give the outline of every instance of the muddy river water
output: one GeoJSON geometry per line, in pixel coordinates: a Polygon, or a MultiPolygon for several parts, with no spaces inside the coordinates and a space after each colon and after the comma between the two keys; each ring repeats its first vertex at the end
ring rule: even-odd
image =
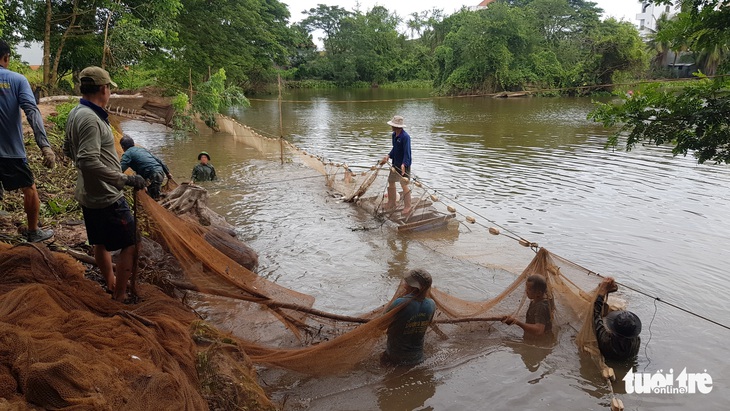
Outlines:
{"type": "MultiPolygon", "coordinates": [[[[669,148],[639,147],[630,152],[603,149],[609,131],[585,119],[593,104],[586,98],[493,99],[489,98],[432,99],[422,91],[358,90],[354,91],[303,91],[285,94],[282,113],[284,137],[307,151],[355,166],[368,167],[390,150],[389,126],[384,123],[397,113],[403,116],[412,139],[413,173],[459,207],[467,209],[598,273],[614,276],[622,283],[725,325],[730,324],[730,214],[730,166],[697,164],[692,157],[672,157],[669,148]]],[[[478,299],[497,291],[530,261],[523,251],[516,251],[511,261],[495,268],[480,251],[480,237],[487,234],[463,225],[459,230],[422,236],[401,236],[352,205],[338,201],[328,192],[320,175],[296,161],[282,164],[278,153],[263,153],[221,132],[182,136],[140,122],[126,122],[123,129],[166,161],[178,181],[188,179],[200,150],[209,152],[220,180],[208,184],[211,206],[237,227],[240,237],[260,253],[259,274],[285,286],[317,297],[315,308],[356,315],[386,302],[406,269],[426,266],[438,287],[463,298],[478,299]]],[[[515,332],[497,328],[490,334],[466,333],[446,341],[428,339],[426,363],[410,370],[383,370],[374,358],[349,374],[314,379],[264,369],[261,374],[270,395],[290,409],[355,410],[451,410],[608,409],[608,390],[591,362],[579,356],[568,335],[548,353],[524,345],[515,332]]],[[[649,373],[705,373],[713,378],[710,394],[620,394],[627,409],[687,410],[722,410],[730,400],[730,364],[726,342],[730,331],[635,292],[621,294],[643,321],[642,346],[635,371],[649,373]]],[[[232,110],[229,114],[264,134],[279,136],[279,114],[276,101],[252,101],[251,108],[232,110]]],[[[221,326],[245,337],[245,323],[237,317],[234,304],[218,299],[200,302],[201,310],[221,326]]],[[[626,384],[618,380],[613,389],[622,393],[626,384]]]]}

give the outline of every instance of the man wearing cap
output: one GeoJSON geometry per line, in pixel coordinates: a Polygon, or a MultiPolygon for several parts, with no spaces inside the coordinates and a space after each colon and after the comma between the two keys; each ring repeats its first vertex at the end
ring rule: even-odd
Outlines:
{"type": "Polygon", "coordinates": [[[125,301],[127,284],[131,275],[134,262],[137,241],[136,232],[136,223],[124,196],[123,187],[127,185],[139,189],[145,189],[145,179],[138,175],[127,175],[122,172],[115,145],[115,140],[105,107],[109,100],[111,87],[116,87],[106,70],[91,65],[80,72],[80,89],[83,96],[76,107],[72,109],[68,116],[64,146],[64,153],[73,160],[78,171],[75,199],[81,204],[89,242],[94,248],[95,260],[115,300],[125,301]],[[120,250],[116,267],[116,278],[114,271],[110,251],[120,250]]]}
{"type": "Polygon", "coordinates": [[[396,190],[395,183],[400,182],[404,195],[404,207],[401,214],[406,215],[410,213],[411,205],[411,193],[408,184],[411,173],[411,144],[409,135],[405,130],[404,117],[396,115],[386,123],[392,127],[392,150],[379,162],[384,165],[390,158],[392,161],[392,167],[388,179],[388,189],[387,187],[388,201],[385,210],[393,210],[396,206],[396,190]]]}
{"type": "Polygon", "coordinates": [[[423,361],[423,351],[425,334],[433,318],[435,311],[435,303],[432,299],[427,297],[432,283],[431,275],[424,269],[416,269],[408,272],[401,285],[405,290],[405,295],[395,300],[388,309],[388,312],[403,304],[408,304],[397,312],[387,331],[387,346],[382,358],[384,362],[397,365],[414,365],[423,361]]]}
{"type": "Polygon", "coordinates": [[[605,300],[608,294],[617,290],[617,286],[613,278],[609,277],[602,281],[598,288],[598,294],[594,303],[593,323],[599,348],[604,357],[611,360],[627,360],[635,357],[638,353],[640,346],[641,321],[633,312],[623,310],[613,311],[604,317],[602,315],[605,300]]]}
{"type": "Polygon", "coordinates": [[[12,191],[21,188],[24,200],[24,210],[27,216],[28,226],[27,240],[31,242],[43,241],[53,236],[53,231],[40,229],[38,225],[40,202],[33,175],[28,165],[22,130],[20,108],[24,111],[27,119],[33,131],[36,143],[43,153],[43,165],[48,168],[53,168],[55,164],[55,155],[47,138],[41,115],[30,87],[29,83],[25,77],[8,69],[10,56],[10,46],[4,41],[0,41],[0,199],[4,190],[12,191]]]}
{"type": "Polygon", "coordinates": [[[129,135],[125,135],[120,139],[120,144],[124,152],[121,159],[121,170],[125,172],[128,167],[134,170],[136,174],[140,175],[148,181],[147,192],[153,199],[159,200],[160,196],[162,182],[166,176],[169,180],[173,178],[168,168],[160,159],[144,148],[135,146],[134,140],[129,135]]]}
{"type": "Polygon", "coordinates": [[[216,179],[216,173],[214,168],[211,163],[209,165],[210,156],[207,152],[203,151],[198,155],[199,164],[196,165],[193,170],[191,179],[193,183],[203,181],[212,181],[216,179]]]}

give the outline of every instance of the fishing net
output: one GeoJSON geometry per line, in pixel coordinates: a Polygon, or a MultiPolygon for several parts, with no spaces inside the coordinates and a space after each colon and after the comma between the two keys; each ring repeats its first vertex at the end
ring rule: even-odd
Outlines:
{"type": "MultiPolygon", "coordinates": [[[[343,372],[382,351],[385,332],[399,310],[384,313],[387,306],[378,304],[360,315],[353,316],[313,309],[315,297],[286,288],[259,276],[232,259],[206,240],[207,229],[196,222],[181,218],[146,195],[137,196],[151,236],[177,259],[184,273],[184,279],[172,280],[177,287],[202,294],[240,301],[236,313],[237,321],[250,325],[245,336],[221,333],[218,340],[247,353],[253,362],[306,374],[321,375],[343,372]]],[[[548,287],[547,293],[555,333],[578,334],[581,350],[597,354],[595,339],[590,340],[592,326],[588,318],[591,312],[592,291],[598,283],[599,277],[520,238],[519,244],[535,251],[530,261],[518,269],[510,269],[516,275],[506,278],[487,294],[470,300],[442,291],[442,281],[437,276],[430,294],[438,306],[435,321],[427,338],[444,338],[477,328],[489,332],[498,323],[500,328],[515,330],[498,322],[507,314],[523,320],[529,303],[525,293],[526,279],[533,274],[545,276],[548,287]]],[[[184,310],[172,313],[166,308],[154,307],[155,295],[143,287],[142,303],[132,314],[98,313],[92,300],[82,304],[89,310],[111,322],[110,327],[128,327],[129,339],[144,338],[141,328],[161,339],[159,352],[135,341],[127,341],[119,357],[113,357],[104,364],[114,364],[132,357],[153,358],[169,374],[179,373],[176,386],[168,385],[176,409],[198,409],[202,400],[193,389],[197,376],[186,361],[175,362],[176,358],[190,359],[190,343],[184,323],[192,320],[190,313],[184,310]],[[144,357],[136,353],[140,347],[147,347],[144,357]],[[140,321],[141,311],[152,325],[140,321]],[[184,382],[190,382],[190,389],[180,386],[184,382]],[[179,322],[166,321],[167,315],[179,322]]],[[[289,160],[298,161],[322,173],[329,188],[344,200],[355,200],[359,207],[382,214],[382,204],[387,200],[382,193],[387,182],[387,168],[371,167],[357,174],[345,165],[330,162],[299,149],[281,139],[272,139],[259,136],[252,130],[233,121],[220,119],[221,129],[266,153],[279,153],[289,160]]],[[[397,228],[413,223],[410,219],[433,214],[443,216],[445,222],[455,215],[453,209],[445,205],[416,180],[409,185],[412,191],[414,214],[387,219],[397,228]]],[[[491,250],[496,261],[524,254],[503,252],[509,248],[505,236],[497,236],[498,240],[480,239],[475,248],[491,250]]],[[[88,393],[91,387],[83,384],[103,384],[104,377],[79,379],[79,392],[88,393]]],[[[69,304],[66,315],[81,303],[69,298],[50,298],[49,305],[69,304]]],[[[62,398],[96,406],[96,395],[77,397],[72,393],[62,398]]],[[[157,389],[148,389],[149,395],[128,400],[158,408],[151,398],[157,389]]],[[[67,278],[56,279],[52,273],[59,270],[45,269],[45,281],[72,284],[67,278]]],[[[158,380],[144,380],[149,384],[171,384],[163,371],[158,380]]],[[[15,364],[4,360],[0,371],[14,370],[15,364]]],[[[86,360],[93,352],[79,353],[69,349],[71,354],[86,360]]],[[[45,288],[40,294],[54,295],[49,286],[37,285],[45,288]]],[[[127,379],[150,374],[128,372],[127,379]]],[[[390,300],[402,295],[404,289],[398,288],[390,300]]],[[[59,326],[44,326],[39,329],[56,331],[59,326]]],[[[117,335],[107,331],[95,330],[101,335],[117,335]]],[[[14,353],[6,358],[21,358],[22,353],[14,353]]],[[[42,321],[53,323],[53,316],[42,321]]],[[[602,365],[600,354],[595,358],[602,365]]],[[[134,381],[124,387],[141,383],[134,381]]],[[[24,385],[30,378],[22,378],[24,385]]]]}
{"type": "Polygon", "coordinates": [[[141,286],[138,290],[144,302],[130,307],[113,301],[95,283],[84,278],[84,267],[69,256],[50,252],[44,246],[24,245],[13,247],[0,244],[0,341],[0,397],[23,410],[28,402],[44,409],[74,408],[79,409],[145,409],[191,410],[204,409],[208,406],[199,393],[194,342],[190,337],[189,325],[196,317],[185,307],[168,298],[152,286],[141,286]]]}
{"type": "MultiPolygon", "coordinates": [[[[236,264],[204,241],[198,227],[183,220],[150,199],[142,196],[141,203],[152,226],[151,232],[181,263],[185,271],[187,284],[177,284],[203,293],[241,300],[250,303],[240,315],[251,320],[252,329],[272,333],[272,327],[260,327],[265,322],[283,324],[296,338],[268,339],[266,344],[260,343],[266,339],[253,332],[246,339],[238,334],[237,342],[251,357],[252,361],[311,374],[333,373],[347,369],[375,353],[393,314],[381,315],[386,306],[377,306],[359,316],[348,316],[313,309],[314,297],[277,285],[236,264]]],[[[547,294],[557,332],[569,325],[574,332],[579,329],[590,310],[590,292],[600,280],[580,269],[569,272],[581,281],[566,277],[547,250],[535,248],[534,258],[514,277],[505,282],[500,291],[480,300],[469,301],[442,291],[437,278],[430,294],[438,307],[434,330],[442,337],[444,332],[458,332],[459,326],[471,327],[475,324],[495,323],[508,315],[523,319],[529,303],[525,295],[525,283],[528,276],[538,273],[546,278],[548,286],[547,294]]],[[[370,187],[382,186],[371,191],[380,191],[387,184],[386,175],[379,167],[372,167],[361,173],[353,173],[346,165],[333,163],[299,149],[284,140],[261,137],[249,128],[230,120],[218,122],[224,130],[263,152],[285,154],[288,159],[299,161],[323,174],[328,187],[345,199],[357,199],[359,206],[377,208],[376,202],[384,200],[370,193],[371,200],[366,201],[370,187]]],[[[411,184],[414,190],[414,209],[419,200],[430,207],[436,202],[422,186],[411,184]]]]}

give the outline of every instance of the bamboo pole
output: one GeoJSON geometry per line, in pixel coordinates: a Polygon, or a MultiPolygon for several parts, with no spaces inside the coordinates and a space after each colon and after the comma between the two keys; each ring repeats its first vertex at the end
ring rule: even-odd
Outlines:
{"type": "Polygon", "coordinates": [[[278,100],[279,120],[280,142],[280,156],[281,164],[284,165],[284,155],[283,126],[282,103],[282,84],[281,77],[280,73],[277,73],[278,85],[278,100]]]}

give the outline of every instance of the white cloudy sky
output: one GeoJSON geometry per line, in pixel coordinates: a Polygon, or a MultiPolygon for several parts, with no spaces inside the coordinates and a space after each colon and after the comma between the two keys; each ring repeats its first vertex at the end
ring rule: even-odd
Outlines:
{"type": "MultiPolygon", "coordinates": [[[[396,11],[401,16],[406,16],[414,12],[418,12],[435,8],[443,9],[446,14],[450,14],[464,6],[473,6],[479,4],[481,0],[409,0],[388,1],[384,0],[280,0],[289,6],[292,22],[303,19],[302,11],[315,7],[319,4],[338,5],[348,10],[353,10],[359,2],[362,12],[376,5],[381,5],[392,11],[396,11]]],[[[632,21],[641,8],[639,0],[591,0],[604,10],[606,16],[632,21]]]]}
{"type": "MultiPolygon", "coordinates": [[[[480,0],[440,0],[398,0],[389,2],[385,0],[281,0],[283,4],[288,4],[291,15],[291,22],[299,21],[305,17],[301,12],[317,6],[318,4],[337,5],[348,10],[354,10],[359,2],[361,11],[366,11],[376,5],[381,5],[392,11],[396,12],[401,16],[406,17],[412,13],[436,8],[441,9],[447,14],[451,14],[463,6],[471,6],[479,4],[480,0]]],[[[594,0],[604,11],[604,17],[613,17],[635,23],[635,16],[641,9],[640,0],[594,0]]],[[[31,64],[41,64],[42,56],[39,45],[28,49],[19,49],[23,60],[31,64]]],[[[315,42],[319,43],[316,33],[315,42]]]]}

